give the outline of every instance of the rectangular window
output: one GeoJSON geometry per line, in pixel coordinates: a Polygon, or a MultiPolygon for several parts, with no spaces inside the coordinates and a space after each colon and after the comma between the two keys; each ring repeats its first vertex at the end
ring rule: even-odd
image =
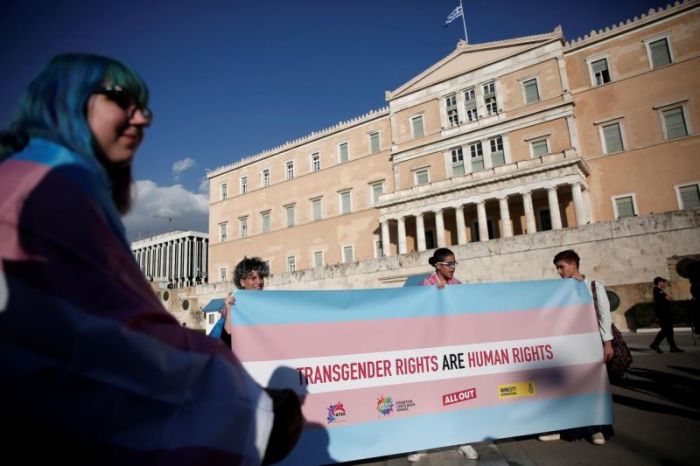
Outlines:
{"type": "Polygon", "coordinates": [[[340,211],[341,214],[347,214],[351,212],[351,191],[347,190],[339,193],[340,211]]]}
{"type": "Polygon", "coordinates": [[[679,203],[679,207],[684,210],[699,208],[700,206],[700,184],[695,184],[677,187],[678,193],[679,203]]]}
{"type": "Polygon", "coordinates": [[[294,256],[288,256],[287,259],[287,270],[288,272],[292,272],[296,271],[296,257],[294,256]]]}
{"type": "Polygon", "coordinates": [[[370,153],[378,153],[380,150],[380,143],[379,132],[374,132],[369,134],[369,139],[370,153]]]}
{"type": "Polygon", "coordinates": [[[531,152],[533,157],[540,157],[549,154],[548,142],[546,138],[543,138],[531,141],[531,152]]]}
{"type": "Polygon", "coordinates": [[[287,205],[289,206],[285,206],[286,211],[287,223],[287,227],[291,227],[295,225],[295,205],[287,205]]]}
{"type": "Polygon", "coordinates": [[[379,201],[379,196],[384,193],[383,192],[383,182],[376,182],[378,183],[373,183],[371,186],[371,197],[372,205],[377,205],[379,201]]]}
{"type": "Polygon", "coordinates": [[[445,97],[445,101],[448,123],[449,127],[455,127],[459,125],[459,120],[457,107],[456,102],[456,94],[453,93],[445,97]]]}
{"type": "Polygon", "coordinates": [[[413,137],[416,138],[424,136],[423,115],[419,115],[411,118],[411,125],[412,129],[413,137]]]}
{"type": "Polygon", "coordinates": [[[415,183],[416,186],[425,185],[429,183],[429,172],[427,168],[423,168],[418,170],[417,169],[414,173],[415,183]]]}
{"type": "Polygon", "coordinates": [[[381,240],[375,240],[375,258],[385,257],[384,256],[383,248],[381,240]]]}
{"type": "Polygon", "coordinates": [[[523,87],[525,99],[525,103],[528,104],[534,103],[540,101],[537,79],[532,78],[523,82],[523,87]]]}
{"type": "Polygon", "coordinates": [[[261,212],[261,230],[264,234],[264,232],[268,232],[270,231],[271,223],[271,213],[268,209],[268,211],[261,212]]]}
{"type": "Polygon", "coordinates": [[[312,154],[311,155],[311,170],[312,172],[316,172],[320,170],[321,166],[320,155],[321,154],[317,152],[312,154]]]}
{"type": "Polygon", "coordinates": [[[473,172],[479,171],[484,169],[483,149],[480,141],[469,145],[470,150],[471,162],[471,168],[473,172]]]}
{"type": "Polygon", "coordinates": [[[244,176],[240,178],[240,193],[242,194],[246,194],[248,190],[248,177],[246,176],[244,176]]]}
{"type": "Polygon", "coordinates": [[[484,105],[486,109],[487,115],[493,115],[498,113],[497,101],[496,96],[495,85],[495,81],[488,82],[490,83],[483,84],[482,89],[483,89],[484,105]]]}
{"type": "Polygon", "coordinates": [[[594,61],[589,64],[593,78],[593,85],[598,86],[610,82],[611,80],[610,74],[608,66],[608,62],[606,58],[602,58],[594,61]]]}
{"type": "Polygon", "coordinates": [[[323,265],[323,252],[321,251],[314,251],[313,253],[314,267],[322,267],[323,265]]]}
{"type": "Polygon", "coordinates": [[[315,221],[321,220],[322,216],[322,198],[318,197],[320,198],[311,199],[312,220],[315,221]]]}
{"type": "Polygon", "coordinates": [[[222,183],[220,186],[220,200],[223,200],[227,199],[228,196],[227,183],[222,183]]]}
{"type": "Polygon", "coordinates": [[[343,246],[343,263],[350,263],[354,262],[354,250],[353,246],[349,245],[351,246],[343,246]]]}
{"type": "Polygon", "coordinates": [[[240,237],[245,239],[248,235],[248,217],[246,216],[244,217],[239,218],[239,223],[240,237]]]}
{"type": "Polygon", "coordinates": [[[290,180],[294,178],[294,162],[292,161],[287,161],[285,165],[286,167],[286,180],[290,180]]]}
{"type": "Polygon", "coordinates": [[[464,92],[465,104],[466,117],[469,122],[473,122],[478,120],[478,116],[476,96],[474,86],[463,91],[464,92]]]}
{"type": "Polygon", "coordinates": [[[614,201],[616,218],[631,217],[636,216],[636,212],[634,200],[633,196],[629,195],[614,198],[614,201]]]}
{"type": "Polygon", "coordinates": [[[270,170],[268,169],[263,169],[261,173],[261,183],[262,187],[268,187],[270,184],[270,170]]]}
{"type": "Polygon", "coordinates": [[[338,152],[339,162],[342,163],[349,161],[349,157],[348,143],[344,142],[338,145],[338,152]]]}
{"type": "Polygon", "coordinates": [[[227,276],[227,271],[226,267],[223,267],[219,268],[219,277],[221,282],[226,282],[227,276]]]}
{"type": "Polygon", "coordinates": [[[604,141],[605,153],[608,154],[619,152],[624,150],[624,147],[621,130],[620,123],[616,122],[602,127],[604,141]]]}
{"type": "Polygon", "coordinates": [[[451,149],[452,169],[452,175],[455,176],[462,175],[465,173],[462,146],[456,147],[451,149]]]}
{"type": "Polygon", "coordinates": [[[219,226],[219,238],[220,242],[223,242],[227,240],[227,222],[223,222],[218,224],[219,226]]]}
{"type": "Polygon", "coordinates": [[[498,136],[489,140],[491,154],[492,166],[497,166],[505,164],[505,159],[502,136],[498,136]]]}
{"type": "Polygon", "coordinates": [[[666,38],[664,38],[648,43],[649,53],[651,60],[651,67],[654,68],[668,64],[672,63],[668,42],[666,38]]]}
{"type": "Polygon", "coordinates": [[[676,108],[669,109],[662,112],[666,136],[666,139],[673,139],[683,137],[688,135],[688,131],[683,111],[683,107],[674,107],[676,108]]]}

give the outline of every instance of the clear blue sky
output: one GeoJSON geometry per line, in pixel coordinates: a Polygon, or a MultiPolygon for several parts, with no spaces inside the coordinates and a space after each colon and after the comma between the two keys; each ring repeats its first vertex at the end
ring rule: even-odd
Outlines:
{"type": "MultiPolygon", "coordinates": [[[[464,32],[459,20],[444,28],[445,18],[458,3],[453,0],[289,0],[285,1],[183,0],[96,1],[82,0],[0,0],[0,67],[3,76],[0,91],[0,126],[7,125],[22,90],[41,66],[55,53],[77,50],[113,56],[137,70],[149,84],[155,119],[137,156],[134,176],[140,181],[137,211],[125,222],[133,239],[174,228],[195,228],[206,232],[206,206],[201,194],[205,168],[212,169],[385,105],[384,91],[398,87],[452,51],[464,32]],[[175,162],[192,159],[180,165],[185,171],[173,171],[175,162]]],[[[568,40],[665,5],[658,0],[502,0],[466,0],[464,6],[471,44],[550,32],[560,23],[568,40]]]]}

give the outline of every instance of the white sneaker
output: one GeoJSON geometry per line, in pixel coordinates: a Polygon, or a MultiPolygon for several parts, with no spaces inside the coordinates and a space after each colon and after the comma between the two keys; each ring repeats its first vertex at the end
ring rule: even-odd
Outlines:
{"type": "Polygon", "coordinates": [[[419,462],[423,457],[427,455],[427,453],[425,452],[416,452],[418,453],[414,453],[407,456],[407,460],[412,463],[417,462],[419,462]]]}
{"type": "Polygon", "coordinates": [[[602,432],[596,432],[591,435],[591,440],[593,444],[598,445],[603,445],[607,442],[602,432]]]}
{"type": "Polygon", "coordinates": [[[459,447],[458,447],[457,451],[461,454],[465,456],[469,459],[474,460],[479,459],[479,454],[475,448],[468,444],[467,445],[463,445],[459,447]]]}
{"type": "Polygon", "coordinates": [[[551,441],[555,441],[560,440],[560,433],[551,433],[549,434],[545,434],[538,436],[538,440],[545,442],[551,441]]]}

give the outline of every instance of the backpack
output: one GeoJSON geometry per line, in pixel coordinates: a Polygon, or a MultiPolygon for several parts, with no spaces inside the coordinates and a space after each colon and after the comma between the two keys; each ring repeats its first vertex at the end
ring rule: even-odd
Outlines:
{"type": "MultiPolygon", "coordinates": [[[[611,324],[611,328],[613,335],[612,345],[614,353],[610,361],[607,362],[607,369],[610,380],[623,377],[628,370],[633,360],[631,353],[619,330],[614,324],[611,324]]],[[[595,281],[591,281],[591,289],[594,300],[594,305],[598,313],[598,305],[595,281]]]]}

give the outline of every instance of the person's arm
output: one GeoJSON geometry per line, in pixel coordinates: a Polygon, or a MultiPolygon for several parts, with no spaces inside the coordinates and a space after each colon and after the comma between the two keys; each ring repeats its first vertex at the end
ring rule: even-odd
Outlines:
{"type": "Polygon", "coordinates": [[[604,287],[600,283],[596,282],[597,306],[599,329],[604,348],[604,358],[605,362],[609,361],[613,356],[614,352],[612,345],[613,336],[612,329],[612,319],[610,309],[610,304],[604,287]]]}

